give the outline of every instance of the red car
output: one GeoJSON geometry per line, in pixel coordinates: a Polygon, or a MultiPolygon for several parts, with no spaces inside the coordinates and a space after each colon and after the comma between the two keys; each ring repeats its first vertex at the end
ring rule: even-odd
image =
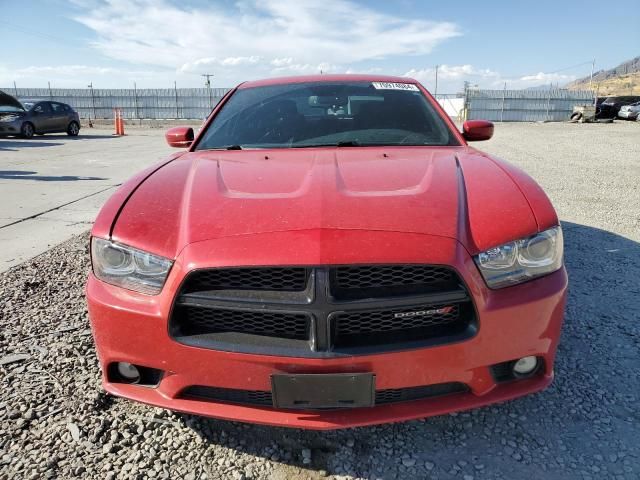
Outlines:
{"type": "Polygon", "coordinates": [[[111,394],[173,410],[230,420],[315,429],[329,429],[407,420],[488,405],[538,391],[550,385],[563,316],[567,285],[561,228],[555,211],[540,187],[519,169],[468,146],[466,142],[490,139],[494,127],[487,121],[466,121],[461,134],[428,92],[418,82],[405,78],[362,75],[324,75],[246,82],[224,96],[197,136],[190,127],[176,127],[167,132],[168,143],[185,150],[131,178],[102,208],[91,234],[92,272],[86,285],[90,317],[106,390],[111,394]]]}

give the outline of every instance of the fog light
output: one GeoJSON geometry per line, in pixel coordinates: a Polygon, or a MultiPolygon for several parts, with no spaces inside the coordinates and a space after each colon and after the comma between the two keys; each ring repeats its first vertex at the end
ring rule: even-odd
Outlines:
{"type": "Polygon", "coordinates": [[[513,368],[514,374],[522,376],[530,374],[535,371],[538,366],[538,361],[537,357],[533,356],[528,356],[519,359],[514,363],[513,368]]]}
{"type": "Polygon", "coordinates": [[[117,362],[117,372],[122,378],[130,383],[137,383],[140,379],[140,373],[137,367],[129,363],[125,362],[117,362]]]}

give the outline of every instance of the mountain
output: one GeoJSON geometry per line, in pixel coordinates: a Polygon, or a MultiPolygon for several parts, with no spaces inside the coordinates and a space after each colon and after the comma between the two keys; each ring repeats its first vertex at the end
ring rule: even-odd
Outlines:
{"type": "MultiPolygon", "coordinates": [[[[592,88],[597,91],[598,96],[631,95],[640,95],[640,55],[619,65],[611,69],[594,72],[592,88]]],[[[588,76],[577,80],[568,84],[567,88],[573,90],[585,90],[590,88],[590,78],[588,76]]]]}

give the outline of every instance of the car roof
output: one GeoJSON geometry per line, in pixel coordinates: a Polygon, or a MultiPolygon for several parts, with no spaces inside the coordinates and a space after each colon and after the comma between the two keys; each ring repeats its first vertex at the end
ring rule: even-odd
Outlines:
{"type": "Polygon", "coordinates": [[[316,75],[280,77],[250,81],[242,83],[238,88],[241,89],[252,88],[265,86],[304,83],[315,82],[383,82],[404,83],[419,84],[416,80],[406,77],[389,76],[383,75],[359,74],[320,74],[316,75]]]}

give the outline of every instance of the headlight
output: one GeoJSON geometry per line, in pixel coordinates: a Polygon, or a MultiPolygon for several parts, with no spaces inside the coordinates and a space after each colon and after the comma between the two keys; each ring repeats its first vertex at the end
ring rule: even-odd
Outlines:
{"type": "Polygon", "coordinates": [[[527,238],[508,243],[488,250],[475,257],[476,262],[485,280],[490,288],[500,288],[524,282],[531,279],[554,272],[562,267],[563,257],[563,239],[561,227],[558,226],[527,238]]]}
{"type": "Polygon", "coordinates": [[[7,115],[9,116],[4,116],[0,117],[0,122],[5,122],[7,123],[12,122],[20,118],[18,115],[7,115]]]}
{"type": "Polygon", "coordinates": [[[170,260],[138,249],[106,240],[101,238],[93,237],[91,247],[93,271],[97,278],[107,283],[146,294],[153,295],[160,293],[172,264],[170,260]]]}

